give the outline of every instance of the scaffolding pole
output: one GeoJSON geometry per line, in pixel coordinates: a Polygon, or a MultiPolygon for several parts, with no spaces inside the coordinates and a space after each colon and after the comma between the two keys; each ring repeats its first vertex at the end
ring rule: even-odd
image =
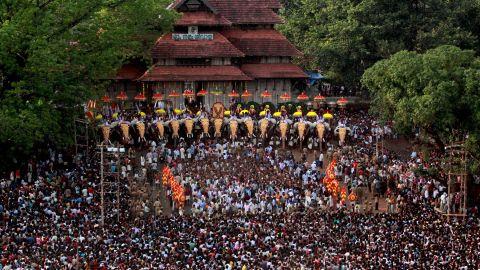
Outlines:
{"type": "Polygon", "coordinates": [[[98,147],[100,154],[100,174],[101,212],[101,225],[104,226],[105,222],[105,209],[109,209],[115,212],[117,222],[121,221],[120,220],[120,185],[121,187],[120,178],[120,171],[123,157],[126,153],[125,148],[118,145],[117,146],[109,145],[105,145],[102,143],[96,147],[98,147]],[[115,163],[115,170],[105,170],[105,166],[109,165],[109,160],[115,163]],[[115,197],[114,201],[109,195],[106,199],[107,194],[113,194],[115,197]]]}
{"type": "MultiPolygon", "coordinates": [[[[464,142],[457,142],[445,147],[449,155],[448,172],[448,190],[447,211],[446,215],[448,220],[452,217],[461,217],[465,220],[466,216],[467,202],[467,153],[464,147],[464,142]],[[459,202],[458,209],[452,212],[452,200],[457,200],[455,196],[459,196],[459,202]]],[[[453,201],[454,205],[457,202],[453,201]]]]}

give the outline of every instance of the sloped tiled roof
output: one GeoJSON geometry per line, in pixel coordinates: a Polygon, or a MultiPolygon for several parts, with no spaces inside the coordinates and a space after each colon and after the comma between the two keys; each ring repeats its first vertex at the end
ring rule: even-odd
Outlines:
{"type": "Polygon", "coordinates": [[[242,57],[245,55],[229,42],[224,36],[217,32],[213,32],[213,40],[173,40],[171,33],[165,35],[158,39],[152,51],[152,57],[157,59],[160,58],[196,58],[219,57],[242,57]]]}
{"type": "MultiPolygon", "coordinates": [[[[179,8],[189,0],[174,0],[168,7],[168,9],[175,9],[175,10],[179,8]]],[[[217,12],[214,7],[210,4],[208,0],[197,0],[201,2],[211,10],[212,12],[217,13],[217,12]]],[[[270,1],[276,1],[274,0],[267,0],[270,1]]]]}
{"type": "Polygon", "coordinates": [[[261,0],[247,0],[243,1],[239,0],[209,0],[210,4],[223,16],[234,24],[276,24],[284,22],[272,9],[273,7],[274,1],[272,0],[265,1],[261,0]]]}
{"type": "Polygon", "coordinates": [[[174,25],[181,26],[188,26],[192,25],[203,26],[230,26],[232,23],[219,14],[214,14],[209,12],[203,11],[199,11],[195,12],[184,12],[179,20],[174,25]]]}
{"type": "Polygon", "coordinates": [[[135,80],[141,76],[145,72],[146,68],[133,64],[125,64],[118,70],[116,75],[115,78],[117,80],[135,80]]]}
{"type": "Polygon", "coordinates": [[[248,81],[252,79],[244,74],[238,67],[232,66],[154,66],[143,75],[139,80],[142,81],[248,81]]]}
{"type": "Polygon", "coordinates": [[[277,31],[273,29],[242,30],[240,29],[230,29],[222,32],[223,35],[234,45],[247,56],[300,56],[303,54],[298,50],[289,42],[287,38],[277,31]]]}
{"type": "Polygon", "coordinates": [[[241,70],[247,75],[252,78],[256,79],[275,78],[308,78],[307,74],[299,67],[293,64],[245,64],[241,66],[241,70]]]}

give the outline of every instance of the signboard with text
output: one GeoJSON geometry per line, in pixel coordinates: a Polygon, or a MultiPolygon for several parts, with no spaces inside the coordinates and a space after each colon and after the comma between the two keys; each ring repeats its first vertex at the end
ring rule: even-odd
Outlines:
{"type": "Polygon", "coordinates": [[[181,34],[173,33],[172,35],[172,39],[175,40],[213,40],[213,34],[181,34]]]}

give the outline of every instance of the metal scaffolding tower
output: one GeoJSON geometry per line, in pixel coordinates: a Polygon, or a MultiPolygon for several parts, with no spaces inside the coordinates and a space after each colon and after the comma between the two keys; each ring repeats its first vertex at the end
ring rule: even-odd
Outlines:
{"type": "Polygon", "coordinates": [[[467,190],[467,153],[464,146],[464,141],[461,142],[453,143],[445,148],[449,156],[448,167],[448,192],[447,211],[446,215],[449,220],[452,217],[459,217],[466,218],[467,190]]]}
{"type": "Polygon", "coordinates": [[[91,157],[90,152],[92,138],[96,143],[96,133],[92,126],[87,119],[76,118],[74,121],[74,131],[75,153],[77,156],[80,154],[84,156],[89,160],[91,157]]]}
{"type": "Polygon", "coordinates": [[[122,161],[127,154],[125,148],[119,145],[106,145],[102,143],[96,147],[100,155],[100,174],[101,180],[100,184],[101,202],[101,224],[104,225],[106,218],[105,211],[107,208],[109,212],[114,214],[118,223],[120,219],[120,194],[121,180],[120,173],[122,161]]]}
{"type": "Polygon", "coordinates": [[[82,152],[85,156],[88,152],[89,150],[88,143],[89,145],[89,132],[88,121],[85,119],[75,119],[74,122],[74,127],[75,149],[75,154],[77,155],[82,152]]]}

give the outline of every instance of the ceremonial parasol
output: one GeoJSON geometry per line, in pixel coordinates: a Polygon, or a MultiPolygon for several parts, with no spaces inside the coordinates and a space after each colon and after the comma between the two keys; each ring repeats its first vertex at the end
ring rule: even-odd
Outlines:
{"type": "Polygon", "coordinates": [[[125,101],[129,98],[128,97],[125,92],[126,91],[120,91],[120,92],[116,97],[116,99],[123,101],[125,101]]]}
{"type": "Polygon", "coordinates": [[[310,98],[304,93],[306,92],[302,92],[298,97],[297,95],[297,99],[302,101],[307,100],[310,98]]]}

